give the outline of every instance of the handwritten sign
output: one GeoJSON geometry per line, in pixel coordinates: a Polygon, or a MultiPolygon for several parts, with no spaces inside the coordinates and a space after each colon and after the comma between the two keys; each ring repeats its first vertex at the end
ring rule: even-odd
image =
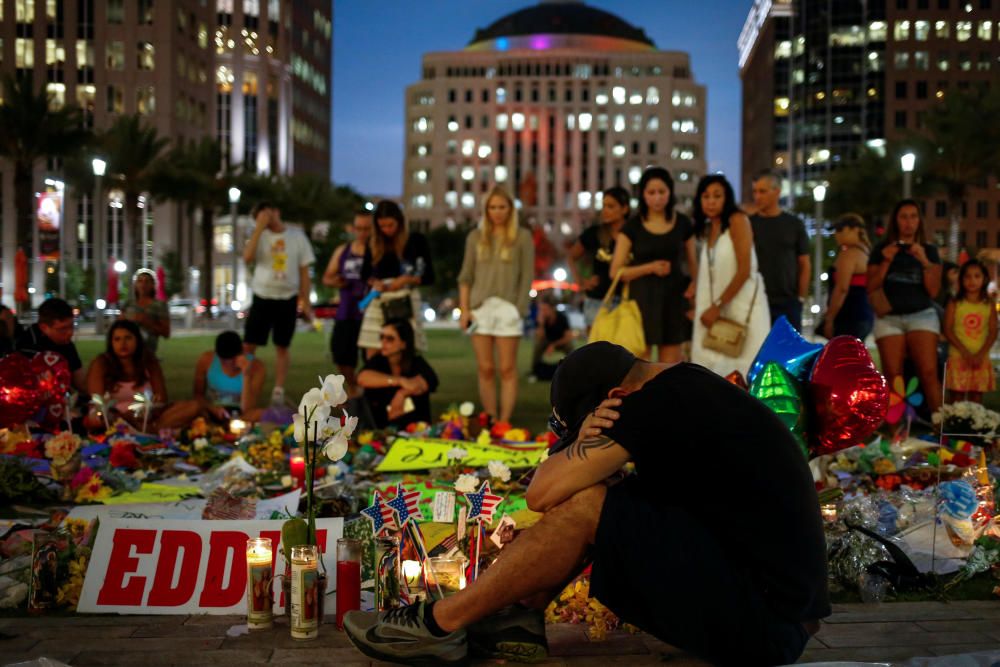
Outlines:
{"type": "Polygon", "coordinates": [[[125,493],[110,497],[104,500],[105,505],[140,503],[175,502],[193,496],[197,496],[201,494],[200,488],[193,485],[187,486],[152,483],[144,483],[137,491],[125,493]]]}
{"type": "Polygon", "coordinates": [[[385,458],[377,468],[377,472],[396,472],[442,468],[450,463],[446,453],[457,446],[468,451],[468,456],[461,461],[463,465],[475,467],[486,466],[489,461],[496,460],[504,463],[512,469],[536,467],[540,462],[546,446],[530,447],[520,447],[493,445],[483,445],[471,442],[429,439],[405,439],[399,438],[391,446],[385,458]]]}
{"type": "MultiPolygon", "coordinates": [[[[269,537],[274,548],[273,572],[284,572],[285,565],[280,546],[282,521],[217,521],[109,519],[100,526],[81,594],[78,613],[163,614],[244,614],[246,609],[246,542],[251,537],[269,537]]],[[[342,517],[316,520],[317,538],[328,577],[327,590],[335,590],[336,542],[343,532],[342,517]]],[[[273,586],[279,614],[284,605],[279,579],[273,579],[273,586]]]]}
{"type": "MultiPolygon", "coordinates": [[[[117,504],[109,506],[103,505],[81,505],[73,507],[67,518],[81,519],[89,521],[99,517],[102,526],[109,519],[142,519],[161,520],[170,519],[201,520],[206,503],[204,498],[190,498],[180,501],[165,503],[139,503],[117,504]]],[[[289,493],[269,499],[262,499],[257,502],[255,518],[263,520],[270,519],[275,511],[283,514],[294,513],[300,502],[301,490],[297,489],[289,493]]]]}

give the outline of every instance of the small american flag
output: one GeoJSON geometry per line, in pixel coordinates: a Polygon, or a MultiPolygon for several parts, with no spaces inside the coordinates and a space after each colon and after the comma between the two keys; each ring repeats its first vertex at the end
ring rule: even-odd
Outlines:
{"type": "Polygon", "coordinates": [[[382,532],[396,527],[396,523],[393,509],[387,506],[381,493],[376,489],[373,494],[373,500],[371,505],[361,510],[361,513],[373,523],[373,534],[377,536],[382,532]]]}
{"type": "Polygon", "coordinates": [[[419,507],[420,491],[410,491],[406,490],[402,483],[398,483],[396,489],[396,496],[385,504],[397,514],[397,522],[400,527],[404,526],[407,521],[413,520],[415,521],[424,519],[422,513],[419,507]]]}
{"type": "Polygon", "coordinates": [[[482,484],[478,492],[471,493],[466,493],[465,497],[470,507],[468,521],[478,520],[484,521],[488,524],[492,522],[493,515],[498,505],[503,499],[502,497],[492,494],[488,480],[482,484]]]}

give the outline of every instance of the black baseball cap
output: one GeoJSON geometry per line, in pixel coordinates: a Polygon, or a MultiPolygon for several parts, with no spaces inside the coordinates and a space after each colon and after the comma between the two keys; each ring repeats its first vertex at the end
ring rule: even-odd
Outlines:
{"type": "Polygon", "coordinates": [[[559,365],[551,382],[550,401],[554,411],[548,424],[560,439],[551,449],[550,453],[558,452],[576,440],[584,419],[607,397],[610,391],[620,385],[637,360],[633,354],[621,346],[602,341],[588,344],[570,353],[559,365]]]}

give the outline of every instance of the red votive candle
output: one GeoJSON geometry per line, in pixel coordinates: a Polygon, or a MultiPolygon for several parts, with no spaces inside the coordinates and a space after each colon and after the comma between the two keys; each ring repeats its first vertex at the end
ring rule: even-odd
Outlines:
{"type": "Polygon", "coordinates": [[[337,540],[336,623],[338,628],[343,629],[343,617],[346,612],[360,609],[361,562],[362,544],[360,540],[348,538],[341,538],[337,540]]]}

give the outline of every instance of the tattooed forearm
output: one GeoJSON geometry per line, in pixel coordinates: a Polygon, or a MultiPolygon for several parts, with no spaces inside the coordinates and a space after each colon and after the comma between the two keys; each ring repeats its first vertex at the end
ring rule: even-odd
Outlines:
{"type": "Polygon", "coordinates": [[[606,449],[616,444],[611,438],[603,435],[599,435],[591,438],[579,439],[573,443],[567,448],[566,453],[567,457],[571,460],[575,458],[586,459],[590,451],[600,449],[606,449]]]}

